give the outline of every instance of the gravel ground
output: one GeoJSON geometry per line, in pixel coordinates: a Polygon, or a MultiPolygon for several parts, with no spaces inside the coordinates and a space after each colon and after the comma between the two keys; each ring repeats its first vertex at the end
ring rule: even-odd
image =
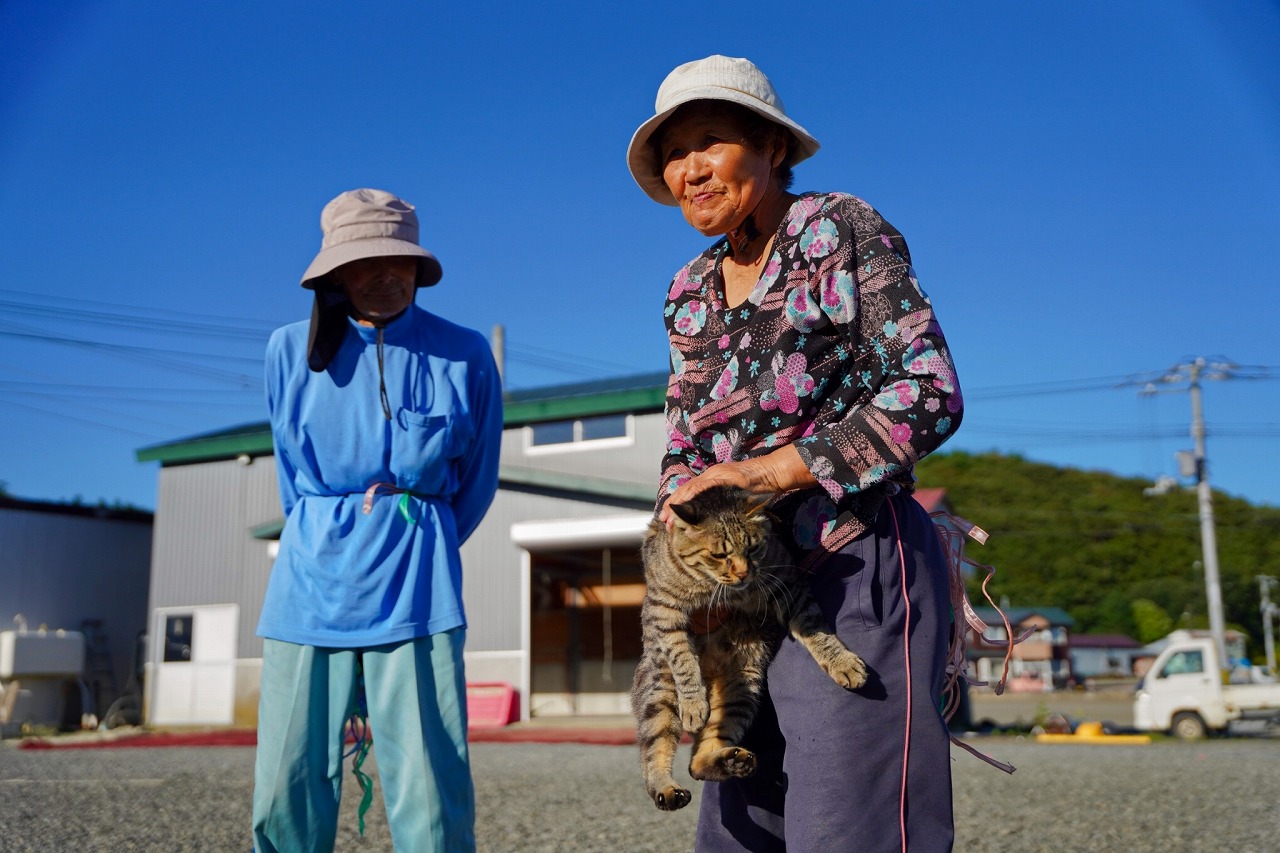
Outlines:
{"type": "MultiPolygon", "coordinates": [[[[1238,738],[1187,744],[1162,740],[1148,746],[1047,745],[1013,737],[973,740],[984,751],[1019,768],[1011,777],[956,749],[953,758],[958,851],[1123,851],[1127,853],[1195,851],[1280,851],[1280,739],[1238,738]]],[[[253,749],[244,747],[168,748],[20,751],[0,742],[0,851],[248,851],[253,749]]],[[[633,747],[483,743],[472,745],[478,802],[479,850],[494,853],[605,851],[680,853],[691,850],[696,805],[676,813],[659,813],[643,794],[633,747]]],[[[363,840],[355,832],[357,792],[347,775],[338,851],[391,850],[380,798],[376,797],[363,840]]]]}

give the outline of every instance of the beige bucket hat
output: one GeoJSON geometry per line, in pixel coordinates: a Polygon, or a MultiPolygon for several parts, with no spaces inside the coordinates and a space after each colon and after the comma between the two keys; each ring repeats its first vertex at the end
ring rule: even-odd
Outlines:
{"type": "Polygon", "coordinates": [[[352,261],[376,257],[409,256],[417,258],[416,286],[434,286],[442,277],[441,265],[434,255],[420,247],[418,218],[413,205],[384,190],[363,188],[344,192],[326,204],[321,214],[322,246],[302,277],[301,286],[315,291],[307,348],[307,361],[312,372],[324,371],[340,347],[347,333],[350,304],[344,293],[328,278],[335,269],[352,261]]]}
{"type": "Polygon", "coordinates": [[[787,116],[782,102],[771,82],[757,66],[745,58],[714,55],[680,65],[669,74],[659,88],[655,104],[655,115],[642,124],[632,137],[627,156],[629,168],[634,179],[649,196],[662,204],[673,206],[678,204],[663,180],[661,166],[650,142],[652,135],[679,106],[694,100],[722,100],[738,104],[787,129],[795,139],[786,162],[792,166],[819,151],[820,143],[801,126],[787,116]]]}
{"type": "Polygon", "coordinates": [[[311,289],[324,285],[324,279],[339,266],[360,259],[391,256],[412,256],[418,259],[417,287],[432,286],[442,278],[442,268],[436,257],[419,245],[419,226],[415,206],[386,191],[365,188],[344,192],[326,204],[321,214],[322,246],[302,277],[302,286],[311,289]]]}

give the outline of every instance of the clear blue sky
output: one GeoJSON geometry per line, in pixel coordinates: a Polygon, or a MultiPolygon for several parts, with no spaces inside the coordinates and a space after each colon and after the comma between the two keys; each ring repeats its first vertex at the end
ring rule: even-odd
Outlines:
{"type": "Polygon", "coordinates": [[[504,325],[511,389],[666,369],[661,307],[669,276],[705,243],[673,210],[650,202],[625,171],[624,150],[634,128],[650,115],[657,85],[674,65],[716,52],[753,58],[775,81],[791,114],[824,144],[797,172],[796,190],[841,190],[865,197],[907,236],[919,277],[940,312],[969,402],[964,426],[948,448],[1013,452],[1040,461],[1151,478],[1176,472],[1173,452],[1190,447],[1188,394],[1141,395],[1126,379],[1151,377],[1199,355],[1268,370],[1269,379],[1207,382],[1204,397],[1213,485],[1256,502],[1280,505],[1280,355],[1275,344],[1280,305],[1280,6],[1267,0],[1114,2],[650,3],[175,2],[4,0],[0,17],[0,478],[17,497],[155,504],[157,464],[134,461],[137,448],[263,419],[260,354],[272,327],[308,316],[309,298],[297,281],[319,244],[319,209],[336,193],[364,185],[392,190],[419,205],[424,243],[442,259],[445,280],[418,303],[483,332],[504,325]]]}

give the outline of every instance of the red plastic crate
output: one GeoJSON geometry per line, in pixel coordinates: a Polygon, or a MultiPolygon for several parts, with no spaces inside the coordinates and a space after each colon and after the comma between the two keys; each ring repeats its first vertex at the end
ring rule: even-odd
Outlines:
{"type": "Polygon", "coordinates": [[[519,708],[517,692],[512,685],[504,682],[467,683],[467,698],[468,728],[497,728],[505,726],[519,719],[519,708]]]}

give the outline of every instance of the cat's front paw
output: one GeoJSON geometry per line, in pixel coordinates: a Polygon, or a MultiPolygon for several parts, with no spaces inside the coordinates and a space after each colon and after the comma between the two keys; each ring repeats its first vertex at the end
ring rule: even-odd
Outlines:
{"type": "Polygon", "coordinates": [[[823,666],[824,670],[840,685],[846,689],[855,689],[865,684],[867,677],[866,666],[864,662],[857,654],[846,650],[828,665],[823,666]]]}
{"type": "Polygon", "coordinates": [[[709,705],[704,695],[680,697],[680,710],[681,722],[684,732],[692,734],[701,731],[707,721],[709,714],[709,705]]]}

